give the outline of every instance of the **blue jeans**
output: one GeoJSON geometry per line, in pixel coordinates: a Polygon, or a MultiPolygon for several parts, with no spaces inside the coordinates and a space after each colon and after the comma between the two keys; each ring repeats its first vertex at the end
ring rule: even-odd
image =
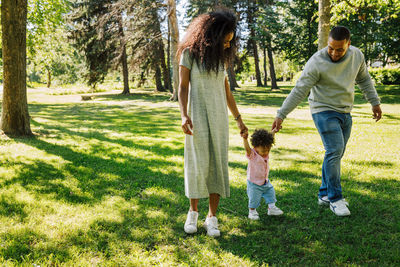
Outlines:
{"type": "Polygon", "coordinates": [[[272,185],[269,181],[262,185],[261,186],[253,183],[248,180],[247,181],[247,192],[249,200],[249,208],[254,209],[258,208],[263,197],[264,199],[267,204],[276,202],[275,191],[272,185]]]}
{"type": "Polygon", "coordinates": [[[345,151],[346,145],[351,133],[352,123],[352,118],[350,113],[341,113],[334,111],[325,111],[313,114],[312,117],[320,135],[325,149],[325,155],[322,167],[322,182],[319,191],[319,197],[328,196],[328,199],[332,202],[342,199],[342,191],[340,177],[340,171],[341,159],[345,151]]]}

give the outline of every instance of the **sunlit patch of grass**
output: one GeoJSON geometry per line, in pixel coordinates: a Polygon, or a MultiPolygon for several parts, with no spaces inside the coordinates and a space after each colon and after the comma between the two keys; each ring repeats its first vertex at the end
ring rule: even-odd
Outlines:
{"type": "MultiPolygon", "coordinates": [[[[170,101],[167,93],[153,93],[150,89],[136,90],[129,96],[119,95],[121,87],[108,86],[107,92],[96,93],[94,100],[81,102],[79,91],[83,88],[37,88],[28,90],[32,130],[36,133],[34,138],[12,138],[0,135],[0,260],[3,265],[50,265],[81,266],[97,265],[114,266],[205,266],[330,265],[398,265],[400,218],[399,207],[400,193],[400,125],[398,87],[379,87],[381,97],[391,101],[382,105],[384,116],[381,122],[373,123],[370,107],[357,94],[353,117],[353,132],[342,163],[342,186],[352,214],[349,218],[337,218],[329,209],[317,206],[317,198],[324,150],[305,101],[285,121],[270,155],[270,178],[276,190],[277,204],[286,214],[279,218],[268,216],[265,202],[259,207],[260,221],[249,221],[246,187],[247,160],[236,124],[230,115],[229,165],[231,197],[221,199],[218,214],[222,236],[216,239],[208,237],[201,226],[208,212],[208,199],[200,199],[198,233],[190,236],[182,231],[190,201],[184,196],[183,175],[184,136],[180,128],[179,104],[170,101]],[[54,94],[58,90],[72,93],[66,95],[54,94]]],[[[274,92],[248,85],[244,86],[234,93],[244,120],[251,132],[258,128],[270,129],[277,110],[292,87],[286,84],[274,92]]]]}

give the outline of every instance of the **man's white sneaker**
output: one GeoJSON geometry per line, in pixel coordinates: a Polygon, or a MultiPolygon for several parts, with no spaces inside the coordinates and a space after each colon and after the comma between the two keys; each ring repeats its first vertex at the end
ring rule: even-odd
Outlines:
{"type": "Polygon", "coordinates": [[[254,210],[249,209],[249,213],[248,218],[252,220],[259,220],[259,216],[258,212],[254,209],[254,210]]]}
{"type": "Polygon", "coordinates": [[[204,223],[203,227],[206,229],[208,237],[209,236],[216,237],[220,236],[220,232],[218,229],[218,221],[216,217],[215,216],[211,217],[208,217],[208,215],[204,223]]]}
{"type": "Polygon", "coordinates": [[[196,232],[197,232],[197,226],[198,212],[194,211],[189,211],[187,217],[184,227],[184,231],[188,234],[192,234],[196,232]]]}
{"type": "Polygon", "coordinates": [[[274,216],[278,216],[283,214],[283,211],[277,207],[275,206],[271,208],[268,208],[268,215],[271,216],[271,215],[274,216]]]}
{"type": "Polygon", "coordinates": [[[348,206],[348,203],[344,200],[346,199],[342,199],[332,203],[331,201],[330,205],[330,209],[338,216],[348,216],[351,214],[350,211],[347,206],[348,206]]]}
{"type": "Polygon", "coordinates": [[[329,206],[330,204],[330,200],[329,202],[328,196],[324,196],[321,198],[322,197],[318,197],[318,205],[323,206],[329,206]]]}

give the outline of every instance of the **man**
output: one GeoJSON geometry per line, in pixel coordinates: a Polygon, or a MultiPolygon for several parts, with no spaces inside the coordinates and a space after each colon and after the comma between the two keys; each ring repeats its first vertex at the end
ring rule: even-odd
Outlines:
{"type": "Polygon", "coordinates": [[[318,204],[328,206],[337,216],[346,216],[350,215],[348,204],[343,197],[340,179],[340,165],[351,130],[352,124],[352,118],[350,114],[354,101],[354,85],[355,81],[372,107],[373,118],[377,121],[381,120],[382,112],[380,106],[380,100],[366,67],[364,56],[360,50],[350,44],[350,32],[346,27],[338,26],[329,31],[328,46],[315,53],[307,62],[301,76],[293,89],[281,106],[272,125],[272,130],[279,131],[283,121],[290,112],[310,93],[308,100],[313,120],[320,135],[325,149],[325,155],[322,167],[322,181],[318,196],[318,204]]]}

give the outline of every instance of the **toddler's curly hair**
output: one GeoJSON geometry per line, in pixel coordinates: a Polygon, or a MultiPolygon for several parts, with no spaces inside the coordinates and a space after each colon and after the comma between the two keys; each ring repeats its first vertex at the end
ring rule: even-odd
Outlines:
{"type": "Polygon", "coordinates": [[[274,144],[275,140],[274,138],[274,134],[271,133],[264,129],[256,129],[252,135],[251,136],[251,143],[253,147],[263,146],[264,147],[270,147],[274,144]]]}

